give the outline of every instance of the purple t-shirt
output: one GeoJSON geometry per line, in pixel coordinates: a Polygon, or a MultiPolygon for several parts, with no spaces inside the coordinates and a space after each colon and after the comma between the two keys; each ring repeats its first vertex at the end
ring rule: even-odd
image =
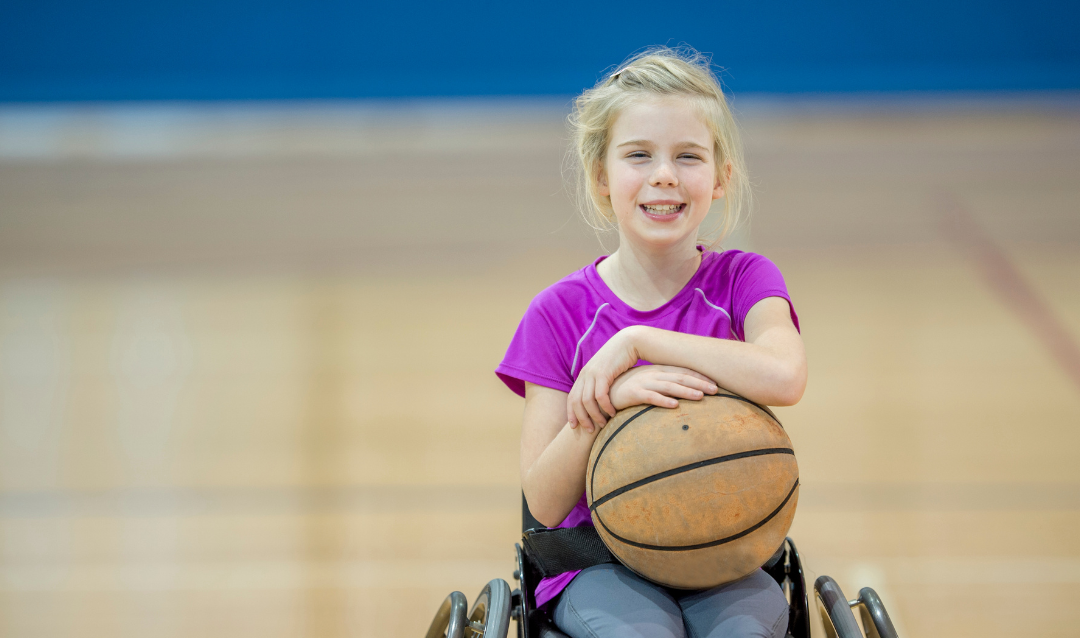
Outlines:
{"type": "MultiPolygon", "coordinates": [[[[585,363],[618,331],[631,325],[642,325],[689,334],[726,339],[744,340],[744,320],[751,307],[769,296],[790,300],[781,272],[769,259],[757,254],[733,250],[718,252],[704,251],[699,268],[683,288],[668,302],[655,310],[639,311],[629,306],[613,293],[599,276],[596,267],[605,257],[557,282],[537,295],[530,304],[496,373],[509,388],[521,396],[525,395],[525,381],[568,393],[585,363]]],[[[541,580],[535,592],[538,607],[553,598],[577,575],[576,571],[541,580]]],[[[559,528],[592,524],[584,494],[559,528]]],[[[798,320],[792,306],[791,317],[797,329],[798,320]]]]}

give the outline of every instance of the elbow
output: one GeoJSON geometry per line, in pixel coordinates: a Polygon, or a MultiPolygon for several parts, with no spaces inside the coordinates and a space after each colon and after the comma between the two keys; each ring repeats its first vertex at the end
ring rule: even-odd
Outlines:
{"type": "Polygon", "coordinates": [[[805,391],[807,379],[807,373],[805,361],[798,364],[784,366],[776,380],[772,405],[779,406],[791,406],[797,404],[801,399],[805,391]]]}
{"type": "Polygon", "coordinates": [[[534,513],[534,518],[544,526],[550,528],[556,528],[566,517],[565,515],[560,517],[544,515],[540,516],[534,513]]]}
{"type": "Polygon", "coordinates": [[[531,499],[526,492],[526,501],[529,511],[536,520],[543,525],[550,528],[556,527],[565,519],[569,512],[559,512],[541,499],[531,499]]]}
{"type": "Polygon", "coordinates": [[[540,523],[546,527],[555,527],[564,521],[570,510],[564,511],[560,510],[557,503],[550,502],[550,499],[545,499],[536,489],[531,489],[527,480],[523,482],[523,493],[525,497],[526,504],[532,516],[540,523]]]}

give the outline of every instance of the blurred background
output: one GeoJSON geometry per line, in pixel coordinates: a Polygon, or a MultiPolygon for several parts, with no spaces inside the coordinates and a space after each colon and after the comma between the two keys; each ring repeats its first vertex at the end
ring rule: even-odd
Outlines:
{"type": "Polygon", "coordinates": [[[1080,623],[1080,346],[1080,5],[1064,1],[823,3],[553,3],[181,2],[7,1],[0,22],[0,636],[59,636],[419,636],[451,589],[472,597],[493,577],[509,578],[521,521],[517,453],[522,402],[492,374],[530,299],[543,288],[615,247],[580,222],[562,177],[570,100],[629,54],[647,45],[686,43],[713,55],[743,128],[756,199],[753,220],[724,245],[764,253],[782,268],[801,319],[812,371],[804,400],[778,411],[795,443],[804,484],[792,534],[812,579],[831,574],[852,597],[862,585],[877,588],[903,636],[1077,636],[1080,623]]]}

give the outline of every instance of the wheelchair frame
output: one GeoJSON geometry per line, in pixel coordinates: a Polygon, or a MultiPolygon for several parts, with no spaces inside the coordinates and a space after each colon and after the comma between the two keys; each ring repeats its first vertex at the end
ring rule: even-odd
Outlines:
{"type": "MultiPolygon", "coordinates": [[[[489,582],[478,595],[471,609],[467,610],[467,600],[461,592],[454,591],[444,600],[426,634],[426,638],[506,638],[511,618],[516,621],[518,638],[569,638],[554,625],[548,609],[535,607],[534,589],[541,576],[530,562],[521,543],[515,545],[516,567],[513,576],[519,585],[512,592],[504,579],[496,578],[489,582]]],[[[872,588],[865,587],[860,590],[859,597],[849,601],[831,577],[823,575],[816,580],[814,586],[815,595],[827,638],[897,638],[896,631],[880,598],[872,588]],[[854,607],[859,610],[862,626],[857,622],[853,613],[854,607]]],[[[763,568],[780,586],[789,603],[789,621],[786,638],[811,638],[809,608],[801,558],[792,538],[785,538],[781,559],[763,568]]],[[[523,532],[544,527],[531,515],[523,496],[523,532]]]]}

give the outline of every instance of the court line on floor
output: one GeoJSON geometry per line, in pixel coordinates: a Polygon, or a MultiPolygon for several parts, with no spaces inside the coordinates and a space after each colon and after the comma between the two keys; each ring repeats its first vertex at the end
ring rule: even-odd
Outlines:
{"type": "Polygon", "coordinates": [[[870,484],[862,482],[850,483],[817,483],[812,482],[803,484],[799,502],[800,508],[827,511],[917,511],[921,512],[1068,511],[1080,511],[1080,483],[890,483],[870,484]]]}
{"type": "MultiPolygon", "coordinates": [[[[69,518],[109,516],[128,517],[156,517],[236,515],[305,515],[313,512],[334,513],[345,515],[412,512],[505,512],[516,519],[521,500],[519,487],[504,485],[356,485],[331,487],[191,488],[125,489],[97,491],[0,492],[0,519],[69,518]]],[[[802,509],[841,511],[1080,511],[1080,483],[810,483],[804,484],[799,504],[802,509]]]]}
{"type": "Polygon", "coordinates": [[[220,591],[299,590],[311,588],[377,588],[412,589],[430,587],[448,591],[468,585],[481,584],[498,577],[509,580],[514,566],[512,548],[508,546],[505,560],[482,559],[448,560],[416,558],[325,561],[282,560],[205,562],[201,561],[156,561],[83,564],[4,564],[0,570],[0,592],[113,591],[220,591]]]}
{"type": "Polygon", "coordinates": [[[1009,308],[1042,344],[1076,388],[1080,392],[1080,346],[1043,298],[1030,284],[1004,250],[979,223],[976,217],[954,194],[942,190],[937,197],[942,213],[942,228],[946,236],[967,254],[977,267],[985,282],[1005,306],[1009,308]]]}
{"type": "MultiPolygon", "coordinates": [[[[310,588],[423,588],[452,589],[500,577],[509,580],[514,563],[510,554],[504,559],[443,560],[418,558],[327,561],[279,560],[202,562],[196,561],[77,564],[5,564],[0,572],[0,592],[111,591],[210,591],[295,590],[310,588]]],[[[808,585],[816,572],[840,576],[852,594],[867,584],[885,589],[922,585],[1080,585],[1080,556],[1006,557],[948,557],[920,556],[916,557],[866,557],[857,561],[817,556],[808,565],[808,585]]]]}
{"type": "Polygon", "coordinates": [[[94,491],[0,492],[0,518],[90,516],[163,516],[217,514],[294,514],[314,511],[371,512],[429,511],[433,512],[466,511],[515,510],[520,507],[520,488],[509,485],[412,485],[389,484],[316,487],[298,486],[181,488],[134,488],[94,491]]]}
{"type": "Polygon", "coordinates": [[[868,572],[875,571],[882,575],[877,579],[886,581],[890,586],[925,585],[1011,585],[1022,584],[1045,585],[1080,585],[1080,556],[1042,556],[1034,557],[1012,556],[966,556],[866,557],[854,560],[815,555],[810,566],[811,571],[844,575],[853,582],[840,583],[851,588],[873,583],[860,583],[868,572]]]}

